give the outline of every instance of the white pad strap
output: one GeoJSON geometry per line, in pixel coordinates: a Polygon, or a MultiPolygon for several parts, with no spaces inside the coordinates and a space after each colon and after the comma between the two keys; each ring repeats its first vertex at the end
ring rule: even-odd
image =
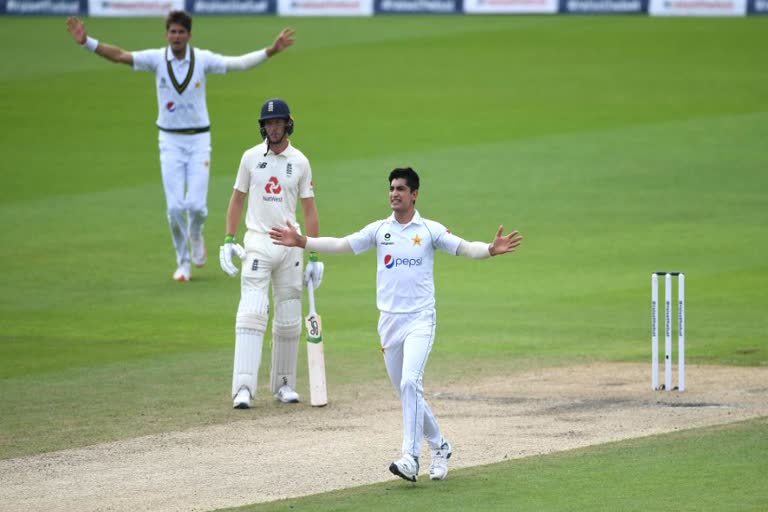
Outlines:
{"type": "Polygon", "coordinates": [[[275,312],[273,322],[273,333],[279,336],[291,338],[294,337],[298,338],[301,332],[301,326],[302,322],[301,313],[301,299],[290,299],[275,303],[275,312]]]}
{"type": "Polygon", "coordinates": [[[288,384],[292,389],[296,390],[296,375],[298,352],[299,336],[301,332],[301,301],[294,298],[278,302],[276,296],[275,314],[273,320],[273,342],[272,351],[271,384],[272,392],[276,393],[281,386],[288,384]]]}
{"type": "Polygon", "coordinates": [[[243,288],[237,314],[236,323],[236,328],[244,328],[253,329],[257,332],[263,335],[265,333],[268,319],[268,296],[264,289],[258,288],[243,288]]]}
{"type": "Polygon", "coordinates": [[[260,364],[263,341],[263,332],[260,333],[253,329],[243,328],[236,328],[236,340],[232,388],[232,397],[234,397],[242,387],[246,387],[249,391],[252,397],[256,395],[258,372],[260,364]]]}

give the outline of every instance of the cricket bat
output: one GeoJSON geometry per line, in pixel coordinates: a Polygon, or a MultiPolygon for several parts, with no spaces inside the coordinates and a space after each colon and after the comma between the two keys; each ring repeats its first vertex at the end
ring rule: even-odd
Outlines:
{"type": "Polygon", "coordinates": [[[322,336],[321,316],[316,312],[315,306],[314,289],[313,284],[310,279],[307,285],[309,305],[309,313],[305,319],[305,324],[307,332],[307,349],[309,372],[310,394],[310,402],[311,406],[320,407],[327,405],[326,379],[324,357],[324,350],[322,336]]]}

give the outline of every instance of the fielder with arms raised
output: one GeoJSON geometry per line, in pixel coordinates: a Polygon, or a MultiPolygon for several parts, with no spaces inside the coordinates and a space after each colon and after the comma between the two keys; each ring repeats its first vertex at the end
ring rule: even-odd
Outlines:
{"type": "Polygon", "coordinates": [[[232,390],[234,408],[248,409],[256,392],[263,340],[268,320],[269,305],[268,292],[271,280],[273,298],[271,391],[280,402],[297,403],[300,397],[295,390],[299,337],[302,327],[301,302],[303,281],[311,280],[315,289],[320,286],[324,265],[318,261],[308,262],[302,279],[303,252],[299,249],[275,246],[267,235],[271,226],[287,221],[298,232],[295,211],[300,199],[307,234],[318,236],[319,222],[315,204],[310,163],[302,152],[291,145],[288,136],[293,132],[294,122],[287,103],[274,97],[263,104],[259,121],[264,142],[248,150],[243,154],[227,212],[225,244],[220,248],[220,263],[223,270],[232,277],[238,272],[232,261],[233,255],[242,259],[241,296],[236,319],[236,338],[232,390]],[[237,244],[235,236],[246,196],[248,200],[244,248],[237,244]]]}
{"type": "Polygon", "coordinates": [[[206,74],[223,74],[229,71],[250,69],[293,44],[293,30],[285,29],[276,38],[270,47],[235,57],[221,55],[189,46],[192,29],[192,18],[187,12],[178,10],[169,12],[165,22],[168,47],[131,52],[89,37],[82,21],[74,17],[67,18],[67,27],[75,41],[83,47],[112,62],[130,65],[136,71],[150,71],[154,73],[157,91],[159,140],[161,171],[167,206],[167,215],[176,256],[176,269],[172,277],[178,281],[188,281],[191,276],[191,263],[202,267],[208,260],[202,233],[207,213],[207,196],[211,150],[210,124],[206,101],[206,74]]]}
{"type": "Polygon", "coordinates": [[[421,217],[415,206],[419,190],[419,177],[412,168],[396,168],[389,175],[389,199],[392,215],[386,219],[371,223],[358,232],[341,238],[303,236],[291,225],[274,227],[269,233],[275,244],[331,253],[353,252],[358,254],[375,247],[377,251],[377,305],[380,311],[378,326],[387,372],[402,402],[403,420],[402,457],[389,466],[391,472],[409,481],[417,481],[422,436],[426,439],[431,451],[430,479],[439,480],[446,478],[452,447],[442,435],[436,419],[424,398],[422,381],[425,365],[433,344],[436,324],[433,267],[435,250],[439,249],[450,254],[482,259],[514,251],[521,243],[522,238],[516,230],[505,236],[501,225],[492,243],[469,242],[451,233],[441,224],[421,217]]]}

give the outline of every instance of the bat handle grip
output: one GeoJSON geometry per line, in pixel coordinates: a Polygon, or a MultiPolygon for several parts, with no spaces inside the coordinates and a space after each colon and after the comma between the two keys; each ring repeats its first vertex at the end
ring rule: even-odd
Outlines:
{"type": "Polygon", "coordinates": [[[315,303],[314,290],[314,286],[312,280],[308,280],[307,287],[309,307],[309,313],[312,315],[316,314],[315,303]]]}

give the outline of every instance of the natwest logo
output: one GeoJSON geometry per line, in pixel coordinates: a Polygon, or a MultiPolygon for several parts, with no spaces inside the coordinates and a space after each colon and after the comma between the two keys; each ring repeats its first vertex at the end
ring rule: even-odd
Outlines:
{"type": "Polygon", "coordinates": [[[278,181],[277,177],[272,176],[268,181],[265,187],[265,191],[270,194],[280,194],[282,189],[278,181]]]}
{"type": "Polygon", "coordinates": [[[389,269],[399,266],[405,266],[409,267],[414,266],[418,266],[422,265],[422,258],[399,258],[395,257],[390,254],[386,254],[384,257],[384,266],[389,269]]]}

